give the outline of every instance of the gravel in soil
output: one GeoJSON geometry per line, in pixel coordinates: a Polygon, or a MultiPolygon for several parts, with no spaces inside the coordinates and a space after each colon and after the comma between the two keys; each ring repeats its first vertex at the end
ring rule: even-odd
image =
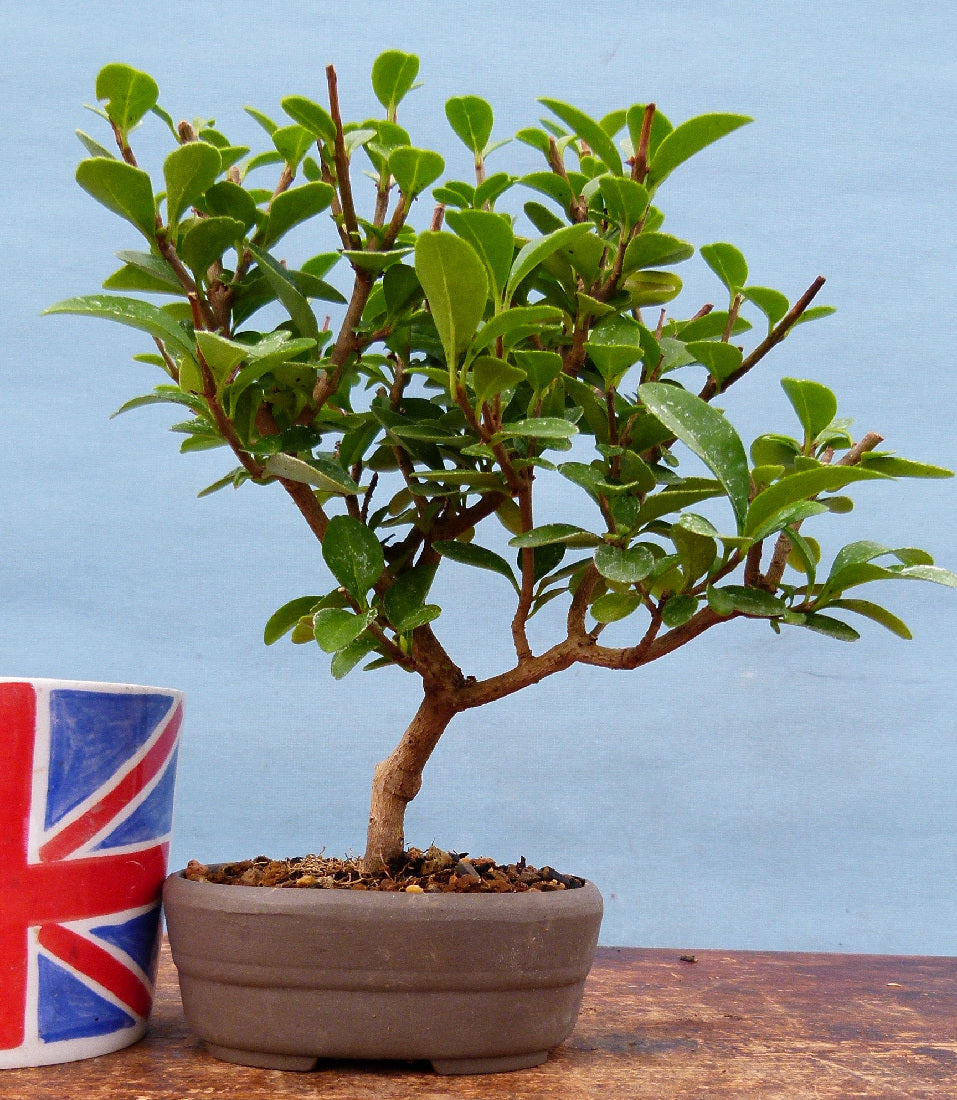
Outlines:
{"type": "Polygon", "coordinates": [[[184,875],[190,880],[230,885],[296,888],[343,889],[418,892],[439,892],[496,893],[532,891],[551,891],[578,888],[585,884],[584,878],[559,873],[547,866],[540,869],[529,866],[523,857],[516,863],[501,865],[486,857],[469,858],[467,853],[449,852],[432,845],[425,852],[411,847],[402,859],[380,874],[362,871],[359,858],[345,859],[315,855],[277,860],[262,856],[238,862],[207,866],[195,860],[189,862],[184,875]]]}

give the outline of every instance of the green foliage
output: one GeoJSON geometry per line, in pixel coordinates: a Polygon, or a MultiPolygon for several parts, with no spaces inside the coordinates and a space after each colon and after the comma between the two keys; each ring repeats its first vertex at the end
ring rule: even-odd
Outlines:
{"type": "Polygon", "coordinates": [[[475,96],[464,96],[450,99],[446,102],[445,113],[450,125],[455,133],[477,157],[482,157],[490,138],[494,120],[493,109],[487,101],[475,96]]]}
{"type": "Polygon", "coordinates": [[[450,234],[438,232],[422,232],[417,238],[415,254],[415,270],[430,305],[432,318],[440,338],[450,376],[454,377],[461,353],[472,338],[484,312],[487,300],[488,284],[482,260],[468,242],[450,234]]]}
{"type": "Polygon", "coordinates": [[[413,55],[407,54],[397,50],[383,52],[376,60],[372,69],[372,84],[376,97],[386,110],[390,119],[394,119],[398,105],[413,86],[419,67],[419,59],[413,55]]]}
{"type": "Polygon", "coordinates": [[[97,157],[90,160],[82,161],[77,168],[76,177],[78,184],[96,200],[134,225],[150,240],[154,239],[156,228],[156,207],[149,175],[138,168],[118,160],[97,157]]]}
{"type": "Polygon", "coordinates": [[[95,93],[98,100],[107,100],[105,111],[107,116],[124,138],[157,103],[159,89],[154,79],[148,75],[124,64],[114,63],[104,67],[97,76],[95,93]]]}
{"type": "Polygon", "coordinates": [[[176,226],[186,209],[201,198],[217,179],[222,168],[221,157],[215,146],[199,141],[194,141],[181,145],[168,155],[163,167],[166,190],[167,217],[169,228],[176,226]]]}
{"type": "Polygon", "coordinates": [[[416,56],[390,49],[374,62],[371,85],[385,117],[338,122],[340,110],[294,94],[280,100],[287,125],[247,107],[262,129],[262,148],[247,151],[207,123],[173,129],[152,77],[119,63],[104,67],[95,86],[110,125],[102,140],[80,133],[87,155],[76,170],[79,186],[147,239],[142,252],[123,247],[105,292],[69,299],[47,311],[110,319],[143,332],[148,354],[137,359],[163,371],[161,385],[123,405],[173,404],[188,418],[174,426],[185,451],[226,447],[233,467],[202,493],[251,484],[289,493],[321,544],[327,593],[294,598],[268,618],[265,643],[287,636],[330,653],[332,675],[388,663],[449,684],[453,666],[431,629],[442,611],[432,589],[470,601],[469,571],[489,571],[509,582],[495,587],[512,620],[498,690],[514,690],[562,666],[570,644],[578,661],[609,662],[601,634],[609,623],[633,632],[632,646],[616,651],[622,667],[654,659],[721,620],[749,616],[847,641],[859,635],[843,618],[869,620],[906,639],[911,632],[892,612],[853,590],[878,581],[915,579],[957,588],[957,578],[920,550],[853,541],[824,566],[815,534],[851,509],[857,482],[951,476],[945,468],[876,449],[874,436],[856,442],[831,390],[813,379],[781,379],[794,416],[766,426],[748,448],[714,398],[739,383],[803,322],[832,312],[804,294],[753,284],[741,250],[723,240],[700,247],[700,257],[728,294],[720,310],[683,302],[676,267],[694,257],[695,246],[667,232],[657,193],[673,171],[749,121],[739,114],[705,114],[674,125],[652,106],[627,104],[597,119],[563,100],[541,99],[549,117],[515,135],[541,162],[485,176],[494,120],[492,105],[470,94],[446,102],[452,146],[462,141],[474,160],[475,182],[447,178],[443,153],[419,146],[395,118],[419,74],[416,56]],[[173,140],[157,181],[137,165],[130,135],[145,119],[173,140]],[[558,599],[558,641],[530,674],[527,620],[558,599]],[[458,586],[432,586],[438,572],[465,575],[458,586]],[[427,189],[444,208],[428,224],[427,189]],[[557,488],[537,515],[539,485],[557,488]]]}

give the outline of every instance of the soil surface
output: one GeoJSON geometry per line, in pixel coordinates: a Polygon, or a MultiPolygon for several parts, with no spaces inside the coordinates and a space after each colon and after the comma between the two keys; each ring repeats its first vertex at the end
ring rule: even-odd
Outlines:
{"type": "Polygon", "coordinates": [[[549,867],[537,869],[526,864],[524,857],[515,864],[501,865],[486,857],[468,858],[468,853],[448,852],[433,846],[423,851],[411,847],[402,859],[380,875],[362,871],[359,858],[341,859],[315,855],[277,860],[262,856],[234,863],[207,866],[195,860],[190,861],[185,872],[186,879],[228,885],[294,888],[344,889],[418,892],[487,892],[491,893],[564,890],[582,887],[586,880],[576,876],[561,874],[549,867]]]}

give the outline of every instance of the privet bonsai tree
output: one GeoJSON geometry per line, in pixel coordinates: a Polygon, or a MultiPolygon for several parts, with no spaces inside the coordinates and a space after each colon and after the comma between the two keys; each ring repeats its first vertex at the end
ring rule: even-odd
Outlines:
{"type": "MultiPolygon", "coordinates": [[[[136,229],[145,243],[118,254],[122,264],[99,294],[62,301],[50,311],[101,316],[145,331],[154,347],[136,358],[164,372],[161,384],[123,409],[164,401],[184,408],[182,451],[224,448],[233,464],[207,492],[250,483],[287,494],[319,543],[330,576],[316,580],[321,594],[296,596],[267,621],[264,641],[317,642],[338,678],[357,667],[398,666],[421,682],[421,704],[392,753],[375,770],[364,868],[375,871],[404,853],[403,819],[430,755],[454,715],[523,690],[578,663],[631,672],[740,617],[766,619],[771,629],[803,628],[846,642],[859,636],[848,620],[863,616],[907,639],[909,629],[887,609],[854,593],[865,582],[908,578],[957,585],[923,550],[854,541],[822,565],[813,526],[853,507],[845,492],[854,482],[892,477],[944,477],[949,471],[894,456],[871,431],[857,438],[830,390],[814,380],[781,379],[795,415],[791,430],[776,424],[746,447],[720,409],[721,399],[803,323],[832,311],[814,303],[824,281],[819,277],[795,297],[751,282],[742,252],[722,241],[697,250],[715,276],[715,303],[672,312],[682,282],[674,270],[696,250],[665,231],[661,203],[696,153],[749,121],[738,114],[707,114],[673,125],[653,103],[624,107],[596,120],[563,101],[541,99],[546,118],[515,135],[516,163],[540,162],[534,171],[509,171],[487,101],[467,94],[445,104],[450,128],[464,146],[449,173],[440,153],[419,147],[400,123],[398,108],[417,78],[418,58],[392,50],[375,61],[371,82],[383,116],[344,122],[335,70],[327,68],[324,102],[293,94],[281,101],[281,120],[247,108],[266,135],[264,152],[235,145],[208,120],[173,123],[150,75],[116,63],[99,72],[95,91],[115,149],[79,133],[89,155],[76,170],[80,186],[136,229]],[[448,565],[495,572],[512,620],[506,637],[478,643],[497,652],[501,671],[479,679],[440,641],[440,607],[430,595],[437,572],[448,565]],[[137,163],[133,131],[143,121],[168,128],[172,147],[156,181],[137,163]],[[554,637],[536,648],[529,639],[529,620],[554,600],[546,625],[554,637]],[[550,491],[546,523],[535,509],[543,486],[550,491]]],[[[450,591],[469,601],[467,582],[450,591]]]]}

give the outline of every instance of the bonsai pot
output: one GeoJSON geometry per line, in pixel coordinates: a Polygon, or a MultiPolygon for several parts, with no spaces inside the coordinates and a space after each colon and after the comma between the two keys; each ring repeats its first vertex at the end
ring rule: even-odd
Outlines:
{"type": "Polygon", "coordinates": [[[182,693],[172,690],[125,685],[39,679],[0,679],[0,736],[4,749],[0,786],[0,1068],[42,1065],[98,1056],[131,1044],[143,1036],[151,1006],[159,939],[160,892],[166,873],[179,730],[182,716],[182,693]]]}
{"type": "Polygon", "coordinates": [[[166,919],[187,1022],[217,1058],[259,1067],[309,1071],[322,1058],[426,1060],[445,1074],[498,1072],[536,1066],[573,1031],[598,938],[603,902],[595,885],[553,892],[481,893],[420,893],[229,886],[191,881],[180,872],[169,877],[163,890],[166,919]]]}

